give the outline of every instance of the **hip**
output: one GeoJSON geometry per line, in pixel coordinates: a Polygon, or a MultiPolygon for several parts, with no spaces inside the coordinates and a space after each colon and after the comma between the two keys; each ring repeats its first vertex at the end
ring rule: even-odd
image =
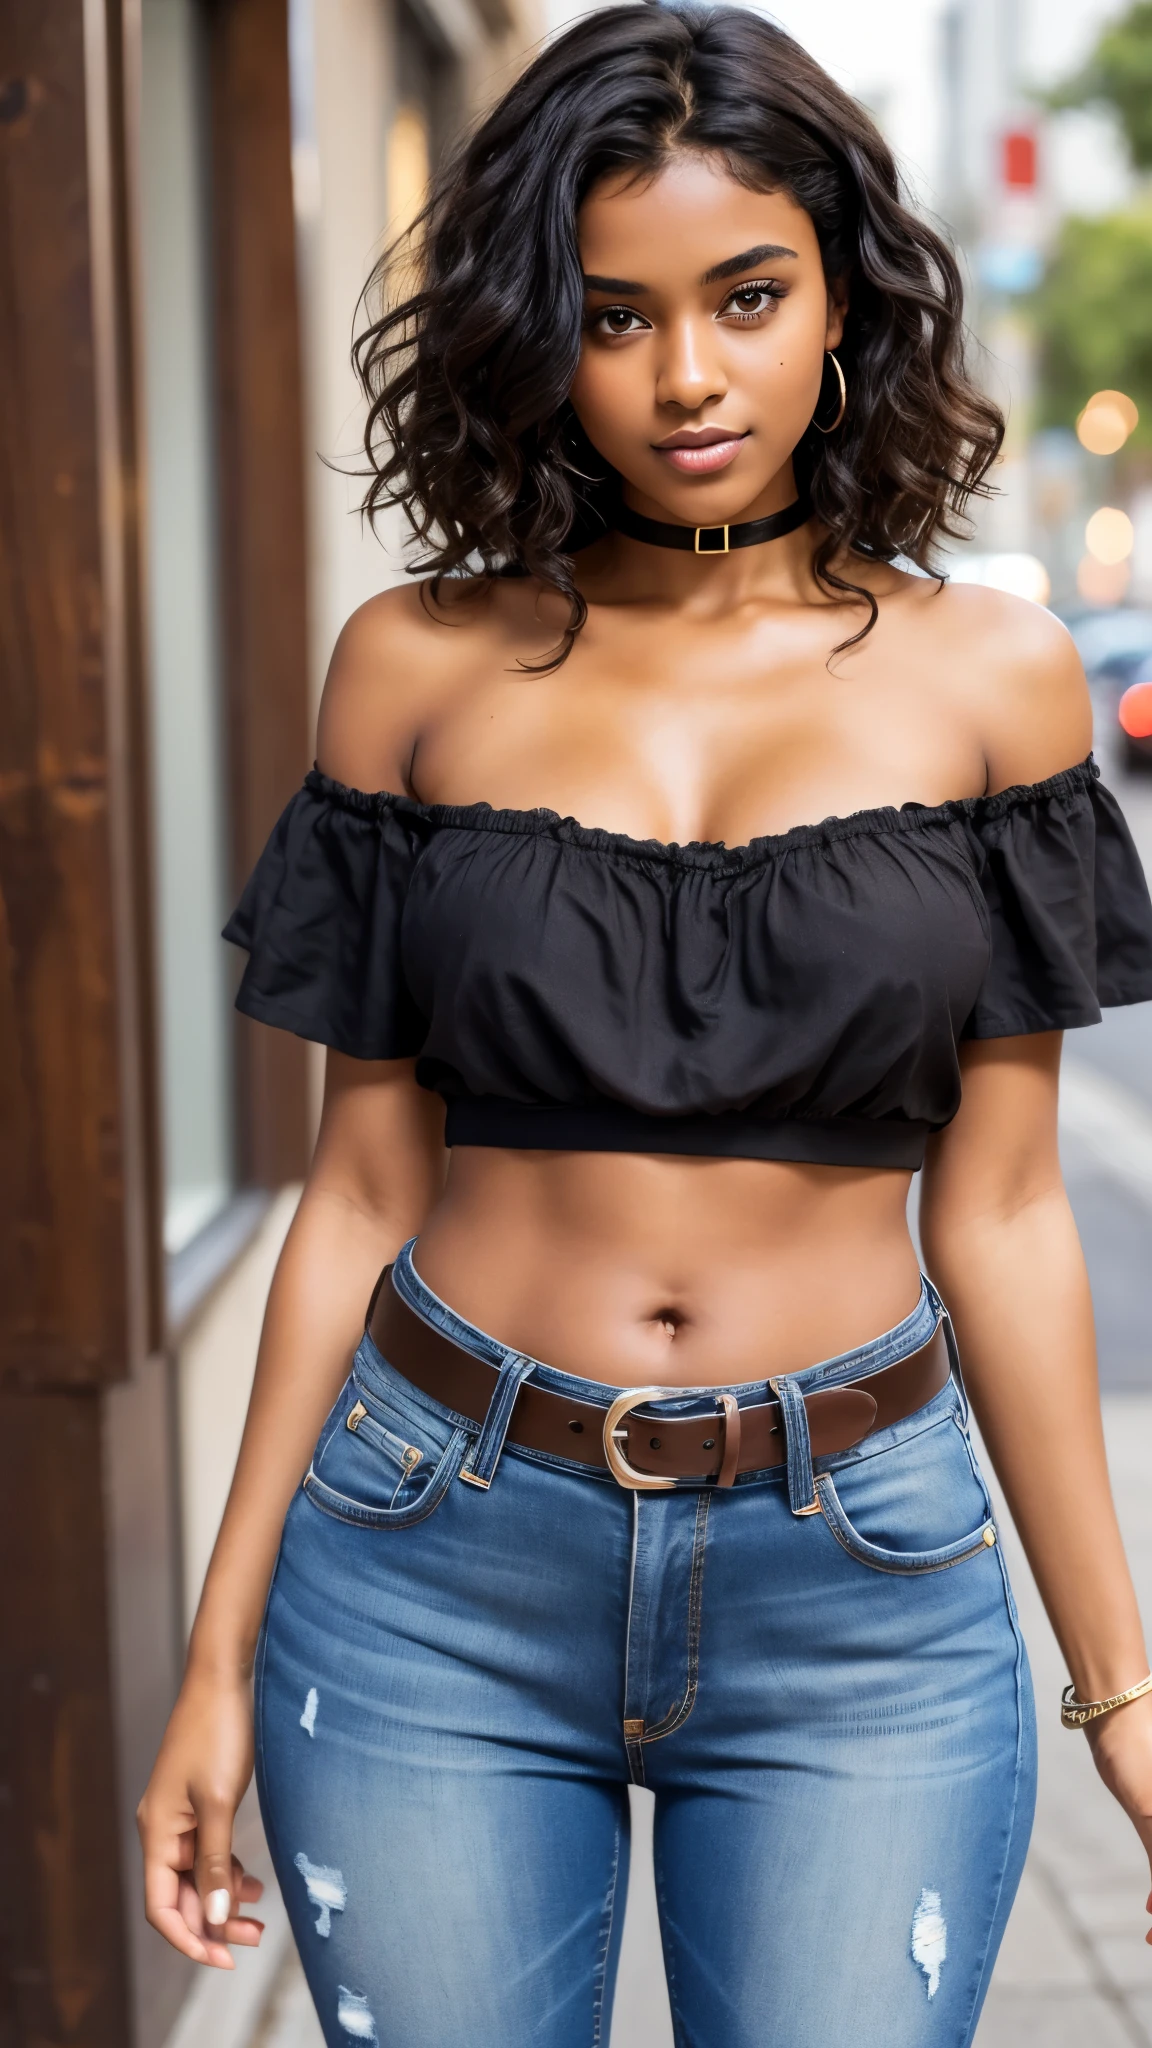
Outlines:
{"type": "MultiPolygon", "coordinates": [[[[827,1404],[900,1372],[926,1351],[938,1305],[927,1288],[915,1313],[858,1351],[812,1365],[773,1391],[758,1381],[637,1398],[620,1460],[592,1462],[582,1441],[580,1458],[517,1440],[520,1391],[531,1386],[581,1415],[607,1414],[617,1389],[506,1353],[485,1415],[450,1405],[403,1375],[366,1334],[289,1513],[268,1613],[285,1647],[294,1634],[328,1646],[333,1664],[387,1665],[469,1698],[465,1719],[484,1725],[497,1697],[529,1693],[544,1730],[581,1729],[602,1770],[610,1753],[634,1772],[657,1728],[741,1724],[762,1740],[808,1739],[823,1722],[848,1739],[857,1713],[869,1728],[877,1712],[923,1720],[923,1671],[930,1666],[934,1698],[951,1698],[971,1731],[1014,1701],[1022,1656],[991,1498],[972,1445],[958,1369],[921,1404],[891,1420],[871,1402],[872,1424],[823,1422],[827,1404]],[[763,1443],[774,1411],[782,1441],[775,1463],[721,1471],[732,1408],[749,1418],[746,1441],[763,1443]],[[709,1431],[697,1469],[638,1485],[634,1465],[668,1469],[663,1436],[676,1424],[709,1431]],[[620,1711],[640,1660],[647,1675],[644,1712],[620,1711]]],[[[456,1337],[471,1327],[446,1309],[456,1337]]]]}

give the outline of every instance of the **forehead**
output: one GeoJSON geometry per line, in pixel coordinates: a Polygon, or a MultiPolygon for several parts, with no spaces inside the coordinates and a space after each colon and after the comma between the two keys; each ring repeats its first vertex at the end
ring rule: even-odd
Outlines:
{"type": "Polygon", "coordinates": [[[773,242],[795,250],[801,265],[820,264],[819,246],[810,216],[783,191],[756,192],[733,178],[723,165],[695,152],[683,152],[655,174],[614,173],[597,182],[581,207],[576,228],[584,271],[656,282],[656,276],[696,279],[715,264],[744,249],[773,242]]]}

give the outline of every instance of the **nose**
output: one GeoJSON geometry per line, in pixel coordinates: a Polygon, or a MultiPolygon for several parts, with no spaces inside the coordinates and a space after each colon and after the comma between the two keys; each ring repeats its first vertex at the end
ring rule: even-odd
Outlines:
{"type": "Polygon", "coordinates": [[[685,316],[667,328],[657,370],[656,397],[658,404],[673,406],[693,413],[709,402],[724,397],[728,387],[719,349],[715,323],[709,318],[702,319],[685,316]]]}

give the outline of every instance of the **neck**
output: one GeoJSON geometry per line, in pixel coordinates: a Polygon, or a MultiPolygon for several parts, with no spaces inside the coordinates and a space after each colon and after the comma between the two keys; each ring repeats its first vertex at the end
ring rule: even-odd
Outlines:
{"type": "MultiPolygon", "coordinates": [[[[611,602],[647,602],[725,612],[744,601],[758,599],[788,604],[827,602],[810,569],[815,540],[812,521],[769,541],[724,553],[701,553],[654,545],[614,531],[579,555],[579,580],[590,599],[611,602]]],[[[715,482],[699,492],[699,518],[693,518],[625,485],[624,506],[644,517],[691,532],[696,525],[728,523],[732,527],[781,512],[796,502],[798,494],[790,462],[750,504],[736,511],[718,504],[715,482]]]]}
{"type": "Polygon", "coordinates": [[[613,531],[577,557],[579,584],[590,602],[651,604],[724,615],[746,601],[774,601],[786,606],[827,602],[811,572],[814,532],[812,522],[765,544],[709,556],[648,545],[613,531]]]}

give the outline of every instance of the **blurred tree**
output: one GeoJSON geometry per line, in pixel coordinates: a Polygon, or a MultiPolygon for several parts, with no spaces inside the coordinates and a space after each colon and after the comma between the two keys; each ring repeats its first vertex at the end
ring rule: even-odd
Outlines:
{"type": "Polygon", "coordinates": [[[1030,303],[1040,345],[1040,425],[1070,425],[1093,392],[1104,387],[1123,390],[1135,401],[1141,415],[1131,446],[1152,447],[1152,200],[1147,199],[1120,212],[1093,219],[1071,217],[1064,222],[1041,284],[1030,303]]]}
{"type": "MultiPolygon", "coordinates": [[[[1140,409],[1140,421],[1130,446],[1152,447],[1152,197],[1145,192],[1126,208],[1102,217],[1065,219],[1049,258],[1044,279],[1029,303],[1039,339],[1040,424],[1070,426],[1090,395],[1099,388],[1118,388],[1130,395],[1140,409]]],[[[1152,0],[1139,0],[1105,28],[1083,70],[1044,98],[1052,111],[1092,104],[1110,106],[1119,121],[1135,169],[1152,172],[1152,0]]]]}
{"type": "Polygon", "coordinates": [[[1127,13],[1104,28],[1091,57],[1081,71],[1046,98],[1048,106],[1056,110],[1092,104],[1106,104],[1114,110],[1121,123],[1135,167],[1143,171],[1152,170],[1152,0],[1137,0],[1127,13]]]}

